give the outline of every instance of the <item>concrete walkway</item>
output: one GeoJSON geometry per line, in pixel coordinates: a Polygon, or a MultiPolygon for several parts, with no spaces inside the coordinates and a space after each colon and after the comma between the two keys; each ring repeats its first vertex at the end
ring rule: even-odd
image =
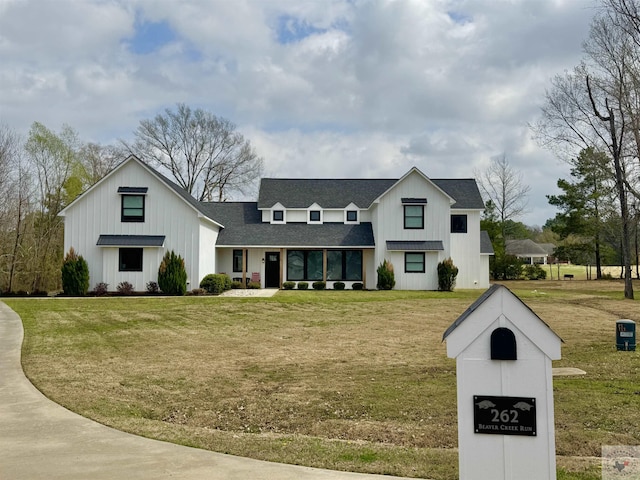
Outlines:
{"type": "Polygon", "coordinates": [[[216,453],[143,438],[106,427],[71,412],[47,399],[27,380],[22,371],[20,360],[23,331],[21,319],[8,307],[0,301],[0,480],[72,480],[76,479],[109,480],[166,479],[203,480],[208,479],[241,480],[336,480],[391,479],[395,477],[338,472],[265,462],[216,453]]]}

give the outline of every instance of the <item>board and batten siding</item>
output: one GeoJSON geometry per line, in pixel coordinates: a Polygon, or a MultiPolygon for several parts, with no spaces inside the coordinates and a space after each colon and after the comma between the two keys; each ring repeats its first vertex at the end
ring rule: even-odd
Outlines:
{"type": "Polygon", "coordinates": [[[210,264],[210,271],[215,271],[215,254],[207,254],[201,259],[200,242],[198,232],[209,230],[206,240],[213,250],[218,227],[208,220],[199,218],[195,209],[184,201],[179,195],[137,161],[129,159],[65,210],[65,253],[71,246],[88,261],[90,277],[90,290],[99,282],[109,283],[109,290],[114,290],[120,282],[127,281],[133,284],[136,290],[145,290],[147,282],[156,281],[159,264],[165,252],[173,250],[184,258],[191,289],[199,282],[203,265],[210,264]],[[119,272],[118,247],[98,247],[96,244],[100,235],[165,235],[164,248],[143,248],[143,272],[119,272]],[[145,222],[121,222],[121,196],[118,187],[148,187],[145,199],[145,222]]]}
{"type": "Polygon", "coordinates": [[[459,270],[456,280],[456,288],[464,289],[483,288],[489,288],[488,270],[484,270],[482,264],[482,259],[480,253],[480,210],[451,209],[451,215],[467,215],[467,233],[450,233],[451,245],[450,255],[455,265],[459,270]]]}
{"type": "Polygon", "coordinates": [[[429,290],[437,289],[437,263],[450,255],[450,198],[415,170],[402,179],[383,195],[371,209],[371,218],[376,244],[375,269],[386,259],[393,264],[396,282],[396,289],[429,290]],[[385,242],[398,240],[413,241],[424,241],[431,240],[442,241],[444,251],[425,252],[425,273],[404,273],[404,253],[387,251],[385,242]],[[404,229],[404,211],[402,198],[426,198],[427,202],[424,206],[424,229],[404,229]]]}

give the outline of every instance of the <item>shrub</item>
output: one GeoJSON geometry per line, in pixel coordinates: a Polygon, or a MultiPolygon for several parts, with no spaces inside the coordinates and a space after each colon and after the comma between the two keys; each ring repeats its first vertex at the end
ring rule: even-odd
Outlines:
{"type": "Polygon", "coordinates": [[[103,282],[99,282],[101,283],[97,283],[93,290],[94,295],[99,296],[103,296],[107,294],[108,292],[108,284],[103,282]]]}
{"type": "Polygon", "coordinates": [[[296,283],[292,281],[287,281],[283,283],[283,289],[287,290],[291,290],[295,288],[296,283]]]}
{"type": "Polygon", "coordinates": [[[87,263],[81,255],[77,255],[72,246],[64,259],[61,271],[63,291],[65,295],[82,296],[87,293],[89,286],[89,271],[87,263]]]}
{"type": "Polygon", "coordinates": [[[158,270],[158,284],[161,291],[168,295],[185,295],[187,287],[187,276],[184,261],[180,255],[176,255],[173,250],[165,254],[158,270]]]}
{"type": "Polygon", "coordinates": [[[134,286],[130,283],[126,281],[123,281],[118,284],[116,288],[117,292],[122,295],[131,295],[134,291],[134,286]]]}
{"type": "Polygon", "coordinates": [[[234,289],[241,289],[243,285],[244,284],[240,281],[232,281],[231,284],[231,288],[234,289]]]}
{"type": "Polygon", "coordinates": [[[352,287],[353,290],[363,290],[364,286],[363,283],[357,282],[353,284],[352,287]]]}
{"type": "Polygon", "coordinates": [[[232,282],[229,276],[225,274],[207,274],[201,281],[199,286],[204,289],[211,294],[220,294],[227,290],[231,289],[232,282]]]}
{"type": "Polygon", "coordinates": [[[447,258],[438,264],[437,268],[438,278],[438,287],[439,291],[453,291],[455,284],[457,275],[459,270],[454,264],[451,258],[447,258]]]}
{"type": "Polygon", "coordinates": [[[249,282],[249,283],[247,286],[248,289],[260,289],[261,287],[261,286],[260,282],[259,282],[251,281],[253,282],[249,282]]]}
{"type": "Polygon", "coordinates": [[[159,293],[160,289],[158,283],[154,281],[151,281],[146,284],[146,288],[147,292],[151,294],[155,294],[159,293]]]}
{"type": "Polygon", "coordinates": [[[306,282],[298,282],[297,285],[297,289],[301,290],[305,290],[308,289],[308,283],[306,282]]]}
{"type": "Polygon", "coordinates": [[[324,290],[326,287],[326,282],[322,281],[317,281],[313,282],[312,286],[314,290],[324,290]]]}
{"type": "Polygon", "coordinates": [[[525,265],[523,273],[525,279],[531,280],[546,279],[547,272],[538,264],[532,265],[525,265]]]}
{"type": "Polygon", "coordinates": [[[378,279],[377,288],[380,290],[390,290],[394,288],[395,284],[395,278],[394,274],[393,265],[385,259],[382,264],[381,263],[377,269],[378,279]]]}
{"type": "Polygon", "coordinates": [[[345,284],[346,283],[342,282],[337,281],[339,282],[334,282],[333,287],[336,290],[344,290],[345,288],[345,284]]]}
{"type": "Polygon", "coordinates": [[[491,275],[494,280],[515,280],[520,278],[522,274],[522,267],[523,263],[520,259],[513,255],[499,254],[497,253],[490,261],[490,267],[491,275]]]}

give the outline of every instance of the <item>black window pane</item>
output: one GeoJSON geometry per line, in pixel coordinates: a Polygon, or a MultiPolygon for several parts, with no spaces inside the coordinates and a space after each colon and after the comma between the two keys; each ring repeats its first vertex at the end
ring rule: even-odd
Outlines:
{"type": "Polygon", "coordinates": [[[233,250],[233,272],[242,272],[243,270],[242,254],[242,250],[233,250]]]}
{"type": "Polygon", "coordinates": [[[143,248],[120,248],[119,251],[119,271],[142,271],[143,257],[143,248]]]}
{"type": "Polygon", "coordinates": [[[356,211],[347,211],[347,221],[352,222],[356,222],[358,219],[358,212],[356,211]]]}
{"type": "Polygon", "coordinates": [[[319,211],[313,210],[315,211],[310,211],[310,215],[309,217],[311,222],[319,222],[321,218],[321,216],[320,211],[319,211]]]}
{"type": "Polygon", "coordinates": [[[327,280],[343,280],[343,251],[327,251],[327,280]]]}
{"type": "Polygon", "coordinates": [[[274,211],[273,212],[273,220],[276,221],[283,221],[283,211],[281,210],[276,210],[274,211]]]}
{"type": "Polygon", "coordinates": [[[345,251],[346,269],[346,280],[355,281],[362,281],[362,251],[356,250],[351,251],[345,251]]]}
{"type": "Polygon", "coordinates": [[[306,274],[307,280],[315,281],[323,279],[323,252],[318,250],[319,251],[307,251],[307,269],[306,274]]]}
{"type": "Polygon", "coordinates": [[[304,251],[291,250],[287,252],[287,280],[304,280],[304,251]]]}
{"type": "Polygon", "coordinates": [[[451,233],[467,233],[467,215],[451,215],[451,233]]]}

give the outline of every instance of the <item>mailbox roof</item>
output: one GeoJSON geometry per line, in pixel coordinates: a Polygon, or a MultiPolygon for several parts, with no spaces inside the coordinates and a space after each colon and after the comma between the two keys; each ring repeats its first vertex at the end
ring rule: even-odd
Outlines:
{"type": "MultiPolygon", "coordinates": [[[[560,359],[559,344],[564,341],[518,297],[506,287],[495,283],[486,291],[457,319],[447,329],[443,335],[443,341],[447,339],[452,333],[471,318],[481,314],[477,312],[482,306],[500,296],[498,307],[502,313],[505,303],[510,303],[517,308],[522,309],[524,314],[537,320],[537,322],[525,321],[518,325],[547,356],[552,359],[560,359]]],[[[456,357],[478,337],[472,334],[459,339],[456,346],[452,348],[448,345],[449,356],[456,357]]],[[[519,315],[508,315],[512,318],[519,318],[519,315]]],[[[487,322],[493,322],[494,318],[489,318],[487,322]]],[[[480,333],[485,329],[481,328],[476,333],[480,333]]]]}

